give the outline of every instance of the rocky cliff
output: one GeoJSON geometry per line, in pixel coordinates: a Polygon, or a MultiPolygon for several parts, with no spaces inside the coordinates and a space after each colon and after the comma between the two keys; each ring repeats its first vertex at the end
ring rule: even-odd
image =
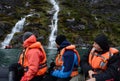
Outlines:
{"type": "MultiPolygon", "coordinates": [[[[58,34],[65,34],[71,43],[76,44],[82,46],[88,46],[93,43],[93,40],[96,35],[100,33],[103,33],[107,35],[109,39],[112,46],[119,46],[120,44],[120,34],[119,36],[120,30],[120,5],[120,0],[55,0],[59,2],[60,10],[58,18],[59,18],[58,25],[58,34]]],[[[19,48],[21,46],[22,40],[21,38],[23,33],[26,31],[30,31],[36,34],[38,38],[39,37],[42,38],[41,41],[44,44],[42,45],[47,45],[48,43],[48,38],[51,31],[49,25],[51,24],[50,20],[52,16],[52,13],[50,13],[51,8],[52,10],[52,6],[49,2],[49,0],[0,0],[0,42],[2,42],[6,36],[6,35],[10,33],[12,28],[14,27],[15,23],[23,17],[29,14],[35,14],[32,16],[27,18],[25,23],[23,31],[19,33],[15,33],[15,34],[11,42],[9,43],[14,47],[16,48],[17,47],[19,48]]]]}

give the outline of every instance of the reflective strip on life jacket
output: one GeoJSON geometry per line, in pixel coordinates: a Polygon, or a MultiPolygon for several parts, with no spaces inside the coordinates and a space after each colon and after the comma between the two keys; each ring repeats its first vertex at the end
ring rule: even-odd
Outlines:
{"type": "MultiPolygon", "coordinates": [[[[60,55],[59,53],[58,56],[56,58],[56,65],[57,67],[61,67],[63,64],[63,60],[62,59],[63,55],[66,50],[73,50],[75,52],[74,55],[75,53],[78,59],[78,66],[80,63],[80,57],[78,52],[75,48],[75,45],[71,45],[69,46],[68,46],[64,48],[60,51],[60,55]]],[[[79,74],[78,71],[79,70],[73,70],[71,74],[71,77],[75,76],[79,74]]]]}
{"type": "Polygon", "coordinates": [[[89,55],[89,63],[92,67],[94,69],[99,69],[104,70],[108,67],[107,66],[108,61],[113,54],[117,54],[119,51],[118,50],[114,48],[110,48],[109,51],[103,54],[99,54],[96,52],[94,50],[94,53],[92,49],[89,55]]]}

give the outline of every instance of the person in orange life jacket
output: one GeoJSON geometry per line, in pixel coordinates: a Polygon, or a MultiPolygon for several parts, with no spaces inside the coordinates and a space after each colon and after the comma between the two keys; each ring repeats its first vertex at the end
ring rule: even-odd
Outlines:
{"type": "Polygon", "coordinates": [[[117,67],[118,69],[117,63],[119,55],[119,51],[115,48],[110,47],[108,41],[107,37],[103,34],[101,34],[97,36],[94,41],[92,48],[90,48],[87,54],[84,54],[81,60],[81,68],[83,73],[84,73],[87,80],[85,81],[118,81],[117,78],[119,76],[115,76],[117,75],[117,67]]]}
{"type": "MultiPolygon", "coordinates": [[[[46,54],[41,44],[41,43],[36,41],[36,37],[33,33],[29,32],[25,32],[23,36],[23,48],[24,48],[23,52],[20,56],[18,63],[19,66],[22,66],[24,71],[22,72],[24,72],[22,76],[22,77],[17,76],[19,77],[19,80],[18,79],[14,79],[14,81],[37,81],[41,81],[47,70],[46,58],[46,54]]],[[[16,67],[14,66],[13,66],[14,68],[16,67]]]]}
{"type": "Polygon", "coordinates": [[[70,41],[69,43],[64,35],[58,35],[56,38],[55,43],[56,41],[56,46],[58,49],[57,48],[58,54],[55,61],[55,67],[54,65],[53,70],[51,70],[49,77],[47,77],[42,81],[49,81],[47,80],[52,81],[68,81],[72,78],[71,77],[77,76],[75,75],[78,75],[78,69],[77,69],[79,65],[80,61],[80,57],[76,49],[75,50],[75,46],[70,44],[70,41]]]}

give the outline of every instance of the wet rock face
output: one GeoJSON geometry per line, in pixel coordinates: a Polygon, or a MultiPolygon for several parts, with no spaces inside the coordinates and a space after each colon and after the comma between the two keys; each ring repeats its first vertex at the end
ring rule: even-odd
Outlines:
{"type": "Polygon", "coordinates": [[[15,5],[19,5],[17,6],[23,5],[21,4],[25,2],[25,0],[0,0],[0,2],[1,4],[12,5],[10,6],[15,5]]]}
{"type": "Polygon", "coordinates": [[[8,15],[14,12],[15,12],[15,8],[18,7],[25,5],[24,4],[24,0],[0,0],[0,15],[1,13],[4,14],[8,14],[8,15]]]}
{"type": "Polygon", "coordinates": [[[0,22],[0,37],[4,37],[6,35],[7,31],[10,31],[11,29],[11,25],[8,23],[4,22],[0,22]]]}
{"type": "MultiPolygon", "coordinates": [[[[82,40],[88,43],[88,41],[93,41],[93,39],[98,32],[104,32],[106,34],[111,38],[110,40],[114,41],[114,45],[120,44],[120,36],[116,34],[119,34],[120,30],[118,27],[120,26],[119,21],[120,23],[120,14],[119,16],[120,10],[120,0],[57,0],[60,1],[60,5],[61,9],[59,15],[58,28],[59,28],[58,32],[61,33],[66,34],[71,42],[77,44],[81,44],[79,40],[83,39],[82,40]],[[81,36],[81,39],[79,39],[80,37],[78,36],[81,36]],[[97,32],[93,32],[93,31],[97,31],[97,32]],[[112,37],[109,36],[114,36],[112,37]],[[73,39],[75,38],[76,40],[73,39]],[[114,32],[115,30],[115,34],[114,32]]],[[[0,0],[0,37],[3,36],[0,39],[1,42],[6,36],[6,34],[10,33],[12,28],[19,19],[20,21],[21,17],[23,17],[31,12],[32,13],[36,13],[36,12],[38,13],[33,16],[35,17],[28,18],[26,19],[26,23],[24,26],[24,30],[20,33],[15,34],[15,35],[12,42],[10,42],[16,46],[14,47],[19,47],[18,44],[18,39],[22,37],[18,35],[26,31],[33,31],[39,38],[39,36],[43,36],[44,38],[44,40],[48,40],[49,34],[50,34],[50,30],[48,26],[50,24],[50,20],[53,15],[52,16],[53,13],[49,11],[52,7],[47,5],[51,5],[45,0],[0,0]]],[[[44,41],[45,44],[48,44],[46,43],[48,42],[44,41]]],[[[19,46],[21,43],[20,41],[19,46]]]]}

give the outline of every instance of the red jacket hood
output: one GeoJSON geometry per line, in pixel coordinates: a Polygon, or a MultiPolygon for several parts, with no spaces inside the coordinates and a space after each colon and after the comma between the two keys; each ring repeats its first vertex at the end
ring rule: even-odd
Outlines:
{"type": "Polygon", "coordinates": [[[28,47],[34,43],[36,42],[36,38],[35,35],[31,35],[30,37],[23,42],[23,46],[24,48],[28,47]]]}

